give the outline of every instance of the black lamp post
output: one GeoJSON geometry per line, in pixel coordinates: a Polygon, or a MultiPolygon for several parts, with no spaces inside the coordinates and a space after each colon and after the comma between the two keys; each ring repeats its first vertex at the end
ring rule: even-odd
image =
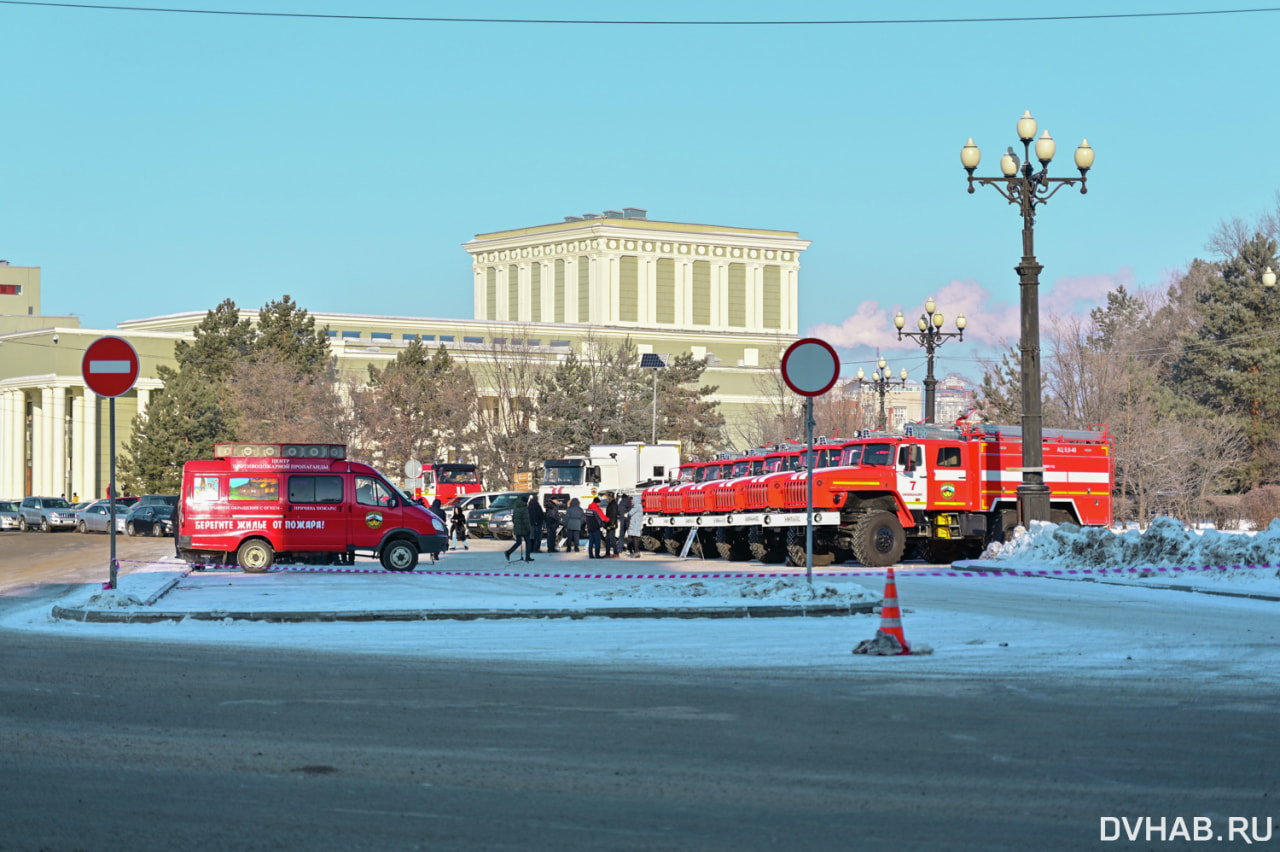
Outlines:
{"type": "Polygon", "coordinates": [[[958,315],[955,321],[958,332],[943,332],[944,316],[936,311],[937,305],[931,296],[925,304],[925,313],[920,316],[917,323],[919,332],[904,331],[906,319],[900,310],[895,317],[894,323],[898,331],[899,342],[905,337],[914,340],[926,349],[927,357],[927,375],[924,381],[925,391],[925,405],[924,418],[927,423],[936,423],[936,379],[934,375],[934,350],[951,337],[963,341],[963,333],[967,322],[963,315],[958,315]]]}
{"type": "Polygon", "coordinates": [[[866,381],[863,369],[859,368],[857,374],[860,390],[863,385],[869,385],[879,395],[879,410],[877,420],[877,431],[885,431],[887,427],[887,416],[885,402],[886,393],[891,385],[905,385],[908,374],[905,369],[901,369],[899,382],[893,380],[891,371],[887,366],[885,359],[881,357],[878,361],[878,370],[873,372],[871,381],[866,381]]]}
{"type": "Polygon", "coordinates": [[[1075,152],[1075,163],[1080,173],[1080,178],[1049,178],[1046,170],[1056,151],[1056,144],[1047,131],[1036,141],[1037,124],[1027,110],[1017,124],[1018,136],[1024,147],[1024,157],[1020,160],[1011,145],[999,161],[1003,177],[975,178],[974,171],[980,162],[980,151],[971,138],[961,151],[962,164],[968,173],[968,192],[973,194],[975,184],[994,187],[1009,203],[1019,206],[1023,221],[1023,258],[1015,270],[1019,273],[1021,294],[1021,324],[1022,468],[1023,480],[1017,491],[1019,522],[1026,526],[1032,520],[1048,521],[1050,517],[1050,491],[1044,482],[1038,286],[1041,267],[1034,255],[1034,225],[1036,208],[1047,201],[1063,186],[1079,184],[1082,195],[1087,192],[1086,178],[1094,160],[1094,152],[1085,139],[1075,152]],[[1042,169],[1034,171],[1029,161],[1032,139],[1042,169]]]}

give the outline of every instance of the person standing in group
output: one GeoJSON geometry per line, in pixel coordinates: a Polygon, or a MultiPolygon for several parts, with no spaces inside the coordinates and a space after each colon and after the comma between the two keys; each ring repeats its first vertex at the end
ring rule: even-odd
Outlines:
{"type": "Polygon", "coordinates": [[[597,498],[593,498],[585,513],[585,521],[588,534],[588,558],[593,559],[602,558],[601,554],[602,532],[605,519],[597,498]]]}
{"type": "Polygon", "coordinates": [[[557,504],[553,501],[546,508],[544,514],[544,520],[547,548],[547,553],[553,553],[557,551],[556,540],[559,528],[561,524],[561,516],[557,504]]]}
{"type": "Polygon", "coordinates": [[[643,531],[644,519],[643,508],[640,499],[629,498],[630,504],[627,514],[627,541],[630,558],[640,558],[640,542],[643,531]]]}
{"type": "Polygon", "coordinates": [[[604,558],[612,558],[618,555],[617,547],[618,545],[617,536],[618,520],[619,516],[618,512],[619,508],[616,500],[604,495],[605,507],[604,539],[605,547],[604,558]]]}
{"type": "Polygon", "coordinates": [[[513,534],[515,539],[514,544],[503,554],[508,562],[511,554],[524,545],[524,552],[523,561],[534,561],[529,554],[532,529],[528,508],[524,502],[516,501],[512,511],[513,534]]]}
{"type": "Polygon", "coordinates": [[[452,549],[459,549],[468,550],[467,539],[467,532],[466,519],[462,509],[461,504],[455,505],[451,521],[451,531],[456,545],[452,549]]]}
{"type": "Polygon", "coordinates": [[[442,500],[438,497],[433,500],[433,501],[429,509],[434,515],[442,521],[446,521],[446,515],[442,505],[442,500]]]}
{"type": "Polygon", "coordinates": [[[533,531],[537,534],[531,534],[529,542],[529,553],[541,553],[541,541],[544,524],[544,511],[536,493],[529,497],[527,504],[527,511],[529,522],[533,531]]]}
{"type": "Polygon", "coordinates": [[[573,552],[580,552],[580,538],[585,514],[577,497],[573,498],[564,514],[564,526],[566,533],[566,551],[573,552]]]}

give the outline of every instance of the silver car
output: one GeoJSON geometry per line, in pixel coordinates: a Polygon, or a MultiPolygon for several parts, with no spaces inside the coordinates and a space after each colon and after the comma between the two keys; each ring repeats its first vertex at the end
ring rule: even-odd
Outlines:
{"type": "Polygon", "coordinates": [[[63,498],[30,496],[23,499],[20,509],[19,528],[24,531],[35,529],[47,532],[60,528],[70,529],[76,527],[76,517],[70,503],[63,498]]]}
{"type": "MultiPolygon", "coordinates": [[[[110,516],[111,509],[109,500],[104,499],[92,503],[77,514],[76,530],[81,533],[94,532],[109,532],[110,516]]],[[[118,519],[123,519],[128,513],[131,507],[117,502],[115,511],[118,519]]]]}
{"type": "Polygon", "coordinates": [[[18,501],[8,500],[0,500],[0,530],[13,529],[19,529],[19,522],[20,514],[18,501]]]}

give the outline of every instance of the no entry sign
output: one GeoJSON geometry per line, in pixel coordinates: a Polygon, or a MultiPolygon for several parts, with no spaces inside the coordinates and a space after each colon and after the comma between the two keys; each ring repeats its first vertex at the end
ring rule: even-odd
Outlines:
{"type": "Polygon", "coordinates": [[[812,397],[823,395],[837,382],[840,367],[838,355],[830,344],[823,340],[815,338],[803,338],[792,344],[783,355],[781,367],[784,380],[790,389],[801,396],[812,397]]]}
{"type": "Polygon", "coordinates": [[[100,396],[112,398],[121,396],[132,388],[139,374],[139,358],[133,346],[124,339],[116,337],[104,337],[95,341],[87,348],[82,361],[82,375],[89,389],[100,396]]]}

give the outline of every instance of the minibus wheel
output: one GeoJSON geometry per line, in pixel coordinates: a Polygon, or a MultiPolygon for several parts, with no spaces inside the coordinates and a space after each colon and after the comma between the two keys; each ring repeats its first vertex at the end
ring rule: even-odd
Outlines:
{"type": "Polygon", "coordinates": [[[412,571],[417,565],[419,555],[417,547],[407,539],[396,539],[386,544],[383,548],[381,554],[381,562],[384,568],[389,571],[400,572],[412,571]]]}
{"type": "Polygon", "coordinates": [[[245,573],[261,573],[267,571],[273,563],[274,555],[273,548],[266,540],[256,538],[245,541],[238,549],[236,555],[237,562],[245,573]]]}

